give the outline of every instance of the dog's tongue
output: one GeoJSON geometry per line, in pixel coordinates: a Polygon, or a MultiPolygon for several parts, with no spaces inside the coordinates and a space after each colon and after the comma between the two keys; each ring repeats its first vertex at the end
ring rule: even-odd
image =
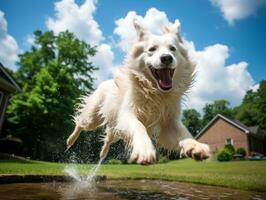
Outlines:
{"type": "Polygon", "coordinates": [[[172,80],[171,73],[169,68],[165,68],[163,69],[157,70],[158,80],[158,82],[161,88],[164,89],[168,89],[172,88],[172,80]]]}

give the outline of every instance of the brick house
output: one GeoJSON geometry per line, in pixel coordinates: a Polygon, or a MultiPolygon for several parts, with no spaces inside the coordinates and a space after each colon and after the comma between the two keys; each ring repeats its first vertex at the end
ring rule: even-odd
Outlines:
{"type": "Polygon", "coordinates": [[[236,120],[232,120],[220,114],[218,114],[205,126],[195,138],[199,141],[203,143],[207,143],[210,147],[212,152],[216,152],[218,149],[222,149],[225,144],[231,144],[236,148],[243,147],[246,151],[248,156],[252,152],[256,152],[265,154],[265,141],[261,139],[257,136],[258,128],[257,126],[253,127],[248,127],[236,120]]]}

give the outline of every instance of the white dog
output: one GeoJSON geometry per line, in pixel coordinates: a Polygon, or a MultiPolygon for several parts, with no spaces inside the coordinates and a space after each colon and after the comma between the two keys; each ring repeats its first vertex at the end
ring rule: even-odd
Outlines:
{"type": "Polygon", "coordinates": [[[127,58],[124,67],[119,69],[116,73],[113,80],[109,80],[102,83],[92,95],[84,97],[74,118],[76,126],[74,131],[69,137],[67,141],[68,148],[73,145],[82,130],[90,131],[102,126],[106,127],[105,132],[104,145],[100,154],[102,160],[108,152],[110,144],[120,139],[127,141],[131,148],[131,153],[130,160],[142,164],[150,164],[156,161],[156,153],[150,137],[156,132],[158,135],[158,144],[162,147],[172,150],[176,150],[181,149],[181,153],[192,158],[200,160],[208,158],[210,154],[209,147],[205,144],[200,143],[193,139],[191,135],[183,125],[180,120],[180,110],[182,97],[190,87],[193,80],[194,68],[195,65],[190,61],[180,35],[180,24],[177,19],[175,24],[165,28],[163,35],[153,35],[143,28],[138,21],[134,21],[134,25],[137,33],[137,40],[127,58]]]}

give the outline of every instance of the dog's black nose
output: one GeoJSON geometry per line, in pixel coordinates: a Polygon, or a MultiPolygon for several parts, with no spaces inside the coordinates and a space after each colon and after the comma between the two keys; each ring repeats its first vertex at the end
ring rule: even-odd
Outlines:
{"type": "Polygon", "coordinates": [[[171,55],[167,54],[163,54],[160,59],[162,61],[160,62],[166,65],[168,65],[172,63],[173,61],[173,57],[171,55]]]}

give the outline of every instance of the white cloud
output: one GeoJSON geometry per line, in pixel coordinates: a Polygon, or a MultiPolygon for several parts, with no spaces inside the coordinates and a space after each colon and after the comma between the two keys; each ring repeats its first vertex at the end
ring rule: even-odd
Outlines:
{"type": "Polygon", "coordinates": [[[96,10],[96,8],[92,0],[87,0],[80,6],[76,4],[74,0],[64,0],[55,3],[55,9],[56,13],[55,15],[55,19],[49,17],[46,23],[48,29],[53,30],[57,34],[62,31],[68,30],[76,34],[78,38],[87,42],[93,45],[97,45],[103,38],[102,32],[99,28],[98,23],[94,20],[93,15],[96,10]]]}
{"type": "Polygon", "coordinates": [[[258,91],[260,84],[258,83],[251,88],[254,92],[258,91]]]}
{"type": "Polygon", "coordinates": [[[132,11],[128,12],[127,16],[125,18],[121,18],[115,21],[116,27],[113,32],[120,37],[119,38],[118,46],[125,52],[129,50],[136,36],[136,33],[133,25],[133,21],[134,19],[138,19],[145,28],[155,34],[160,34],[162,31],[162,27],[170,23],[165,13],[156,9],[157,8],[150,8],[146,13],[144,17],[137,15],[136,12],[132,11]]]}
{"type": "Polygon", "coordinates": [[[187,105],[195,108],[200,111],[206,103],[210,103],[218,99],[226,99],[230,101],[232,106],[234,106],[240,103],[247,90],[251,89],[254,85],[254,81],[251,76],[247,69],[248,64],[242,61],[236,64],[232,64],[228,66],[225,65],[226,60],[229,56],[229,48],[225,45],[217,44],[204,48],[203,50],[197,51],[194,46],[193,42],[186,42],[189,49],[189,53],[193,60],[197,61],[196,74],[196,81],[189,95],[187,105]]]}
{"type": "MultiPolygon", "coordinates": [[[[226,61],[229,56],[229,48],[225,45],[219,44],[215,44],[207,47],[202,50],[196,50],[193,42],[189,42],[185,40],[186,44],[188,47],[190,57],[197,62],[197,72],[196,81],[188,96],[185,108],[196,108],[199,112],[206,103],[210,103],[215,100],[220,99],[227,99],[234,105],[240,103],[247,89],[251,89],[254,84],[254,82],[250,74],[247,69],[247,62],[241,62],[227,66],[225,65],[226,61]]],[[[116,20],[116,27],[113,32],[119,36],[118,46],[125,52],[129,49],[136,36],[134,28],[132,24],[134,18],[137,18],[149,30],[154,33],[160,33],[164,26],[170,23],[165,13],[151,7],[146,13],[144,17],[138,16],[135,11],[131,11],[123,18],[116,20]]]]}
{"type": "Polygon", "coordinates": [[[18,61],[18,57],[19,49],[16,41],[12,36],[8,34],[7,29],[7,22],[2,11],[0,11],[0,62],[6,67],[16,70],[16,62],[18,61]]]}
{"type": "Polygon", "coordinates": [[[109,62],[114,60],[114,54],[111,49],[110,45],[105,44],[101,44],[97,49],[97,53],[91,60],[94,64],[95,62],[96,67],[99,67],[99,70],[95,71],[95,73],[94,73],[97,79],[95,83],[97,85],[103,81],[107,79],[112,78],[111,76],[114,68],[114,66],[109,62]]]}
{"type": "Polygon", "coordinates": [[[95,83],[97,86],[100,82],[109,78],[113,67],[114,67],[114,56],[110,45],[103,42],[105,39],[100,29],[99,24],[95,20],[93,15],[96,11],[96,7],[93,0],[87,0],[79,6],[74,0],[62,0],[62,1],[55,3],[55,18],[49,17],[46,22],[48,29],[53,30],[57,34],[60,32],[67,30],[74,33],[79,39],[83,40],[92,45],[97,45],[97,54],[92,58],[93,64],[100,69],[93,74],[97,80],[95,83]]]}
{"type": "Polygon", "coordinates": [[[228,23],[232,25],[236,19],[237,20],[242,19],[249,16],[253,14],[255,14],[256,10],[261,6],[266,5],[266,0],[210,0],[212,4],[220,9],[224,17],[228,22],[228,23]]]}

